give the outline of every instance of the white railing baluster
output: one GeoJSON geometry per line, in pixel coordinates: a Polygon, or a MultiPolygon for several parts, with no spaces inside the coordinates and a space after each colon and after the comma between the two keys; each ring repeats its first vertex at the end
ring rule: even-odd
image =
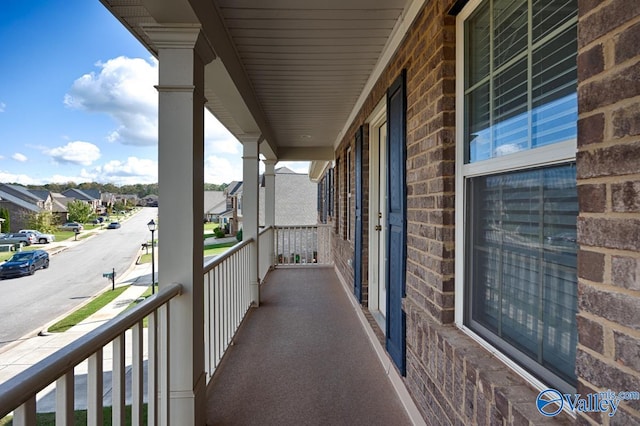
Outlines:
{"type": "Polygon", "coordinates": [[[133,363],[133,382],[137,389],[134,393],[139,408],[133,412],[142,414],[143,390],[144,342],[143,318],[149,317],[148,344],[149,375],[148,392],[148,425],[167,425],[169,409],[168,399],[169,373],[168,349],[169,345],[168,326],[170,319],[169,303],[171,299],[180,295],[181,289],[180,284],[169,284],[152,297],[119,315],[22,372],[0,384],[0,419],[14,411],[13,425],[36,425],[36,395],[54,382],[56,386],[56,425],[74,425],[75,373],[82,374],[86,368],[87,394],[87,425],[103,425],[104,373],[104,347],[113,344],[112,389],[113,425],[122,424],[125,401],[126,350],[125,339],[127,330],[134,328],[132,348],[136,346],[133,363]]]}
{"type": "Polygon", "coordinates": [[[170,379],[169,375],[170,369],[169,351],[170,343],[169,335],[170,315],[170,304],[165,304],[159,311],[159,317],[160,321],[159,326],[160,334],[159,347],[160,353],[158,369],[160,377],[159,384],[159,404],[158,409],[159,425],[164,426],[168,426],[169,422],[169,391],[170,379]]]}
{"type": "Polygon", "coordinates": [[[14,416],[12,421],[13,425],[18,426],[36,426],[36,400],[35,395],[21,405],[14,411],[14,416]]]}
{"type": "Polygon", "coordinates": [[[148,377],[147,384],[147,401],[148,405],[147,410],[147,425],[156,425],[158,418],[157,413],[158,377],[158,373],[157,369],[158,365],[158,334],[157,330],[158,324],[158,315],[157,311],[153,311],[148,317],[147,331],[148,335],[148,350],[147,373],[148,377]]]}
{"type": "Polygon", "coordinates": [[[87,424],[90,426],[102,426],[103,422],[103,349],[101,348],[88,358],[87,391],[87,424]]]}
{"type": "Polygon", "coordinates": [[[123,425],[125,421],[125,396],[126,392],[125,379],[126,362],[125,355],[125,336],[124,332],[113,341],[112,380],[112,417],[113,425],[123,425]]]}
{"type": "Polygon", "coordinates": [[[56,425],[65,425],[74,426],[74,399],[75,387],[74,385],[75,379],[73,368],[56,381],[56,419],[55,421],[56,425]]]}
{"type": "Polygon", "coordinates": [[[142,422],[143,394],[143,324],[142,321],[133,326],[132,331],[132,408],[131,413],[133,426],[141,426],[142,422]]]}

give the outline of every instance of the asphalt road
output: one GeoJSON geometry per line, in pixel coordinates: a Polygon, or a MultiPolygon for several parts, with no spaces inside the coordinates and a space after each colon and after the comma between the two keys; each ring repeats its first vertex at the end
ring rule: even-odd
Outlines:
{"type": "Polygon", "coordinates": [[[122,223],[121,228],[102,232],[85,240],[79,240],[65,250],[50,257],[50,268],[38,270],[34,275],[0,281],[0,348],[21,338],[27,337],[36,333],[53,320],[67,313],[93,296],[109,287],[112,283],[101,275],[115,268],[117,278],[122,275],[135,261],[140,252],[141,243],[151,240],[151,235],[146,224],[157,216],[157,208],[143,208],[142,210],[122,223]]]}

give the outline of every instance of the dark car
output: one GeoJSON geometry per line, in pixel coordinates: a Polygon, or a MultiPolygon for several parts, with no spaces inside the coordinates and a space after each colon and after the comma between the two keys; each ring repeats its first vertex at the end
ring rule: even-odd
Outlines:
{"type": "Polygon", "coordinates": [[[107,229],[117,229],[121,227],[120,223],[118,222],[111,222],[107,227],[107,229]]]}
{"type": "Polygon", "coordinates": [[[49,254],[43,250],[34,250],[32,251],[25,251],[16,253],[4,263],[0,265],[0,278],[8,278],[26,275],[32,275],[37,270],[41,268],[45,269],[49,267],[49,254]]]}

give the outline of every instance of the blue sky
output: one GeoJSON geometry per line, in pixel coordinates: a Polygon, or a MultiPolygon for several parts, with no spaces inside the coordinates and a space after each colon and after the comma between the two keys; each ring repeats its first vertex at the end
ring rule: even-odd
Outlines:
{"type": "MultiPolygon", "coordinates": [[[[0,126],[0,182],[14,182],[22,184],[38,184],[94,181],[119,185],[157,182],[157,92],[153,86],[157,83],[157,62],[143,46],[96,0],[35,1],[3,0],[0,16],[0,126]]],[[[241,145],[207,112],[205,117],[205,182],[220,183],[241,180],[241,145]]],[[[297,171],[307,173],[307,163],[280,163],[297,171]]]]}

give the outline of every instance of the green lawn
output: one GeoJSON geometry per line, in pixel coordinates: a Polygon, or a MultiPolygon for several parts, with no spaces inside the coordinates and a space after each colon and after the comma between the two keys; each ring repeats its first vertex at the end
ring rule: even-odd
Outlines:
{"type": "Polygon", "coordinates": [[[218,255],[223,253],[229,249],[229,248],[234,246],[238,242],[229,242],[227,243],[222,243],[209,245],[205,246],[204,251],[204,255],[207,256],[218,255]]]}
{"type": "Polygon", "coordinates": [[[79,323],[106,305],[127,289],[130,286],[119,286],[114,290],[110,290],[103,293],[95,298],[90,302],[55,324],[48,328],[48,332],[63,332],[79,323]]]}

